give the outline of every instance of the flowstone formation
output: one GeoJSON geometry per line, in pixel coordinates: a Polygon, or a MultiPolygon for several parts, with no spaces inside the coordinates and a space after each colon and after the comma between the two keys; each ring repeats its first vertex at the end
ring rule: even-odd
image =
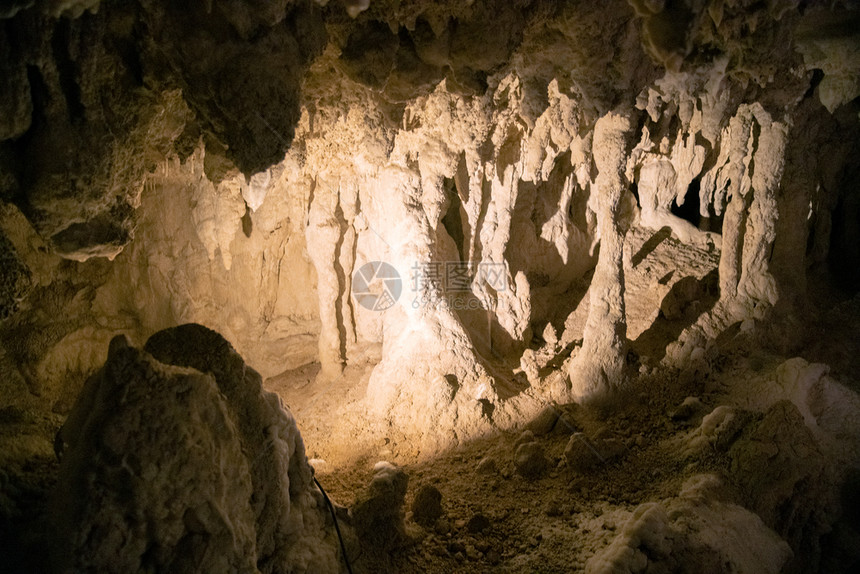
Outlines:
{"type": "MultiPolygon", "coordinates": [[[[338,373],[364,341],[382,341],[382,358],[368,382],[369,407],[402,429],[436,428],[461,440],[536,412],[545,401],[589,400],[620,393],[645,360],[683,368],[710,352],[718,336],[733,325],[795,321],[806,286],[806,269],[825,262],[824,252],[849,246],[831,232],[831,210],[821,208],[847,192],[857,173],[848,157],[857,147],[857,123],[853,103],[828,112],[815,91],[822,77],[808,68],[792,30],[820,17],[823,7],[689,6],[681,10],[636,4],[639,21],[627,6],[533,5],[500,9],[504,16],[520,10],[525,26],[492,28],[499,37],[485,53],[507,55],[491,64],[463,36],[487,15],[477,6],[454,16],[402,9],[406,22],[371,7],[353,27],[330,24],[332,45],[312,67],[305,88],[309,102],[287,160],[301,167],[310,188],[309,251],[318,271],[321,318],[320,357],[324,373],[338,373]],[[348,297],[351,275],[373,260],[395,266],[405,286],[399,304],[381,313],[370,313],[348,297]],[[403,98],[404,62],[416,59],[444,76],[430,87],[413,79],[416,96],[403,98]],[[482,85],[460,83],[464,49],[476,63],[486,63],[482,85]],[[805,129],[811,123],[833,129],[805,129]]],[[[781,346],[796,346],[798,340],[776,334],[781,346]]],[[[821,39],[837,32],[820,30],[821,39]]]]}
{"type": "Polygon", "coordinates": [[[133,348],[122,335],[112,341],[107,363],[86,385],[56,440],[63,457],[52,512],[55,528],[53,567],[58,571],[81,570],[139,572],[143,571],[210,572],[337,572],[339,567],[336,540],[321,492],[315,487],[299,430],[277,396],[262,390],[260,375],[250,369],[220,335],[201,326],[190,324],[157,333],[147,343],[146,352],[133,348]]]}
{"type": "MultiPolygon", "coordinates": [[[[834,23],[857,21],[851,5],[664,4],[614,1],[604,6],[531,2],[426,3],[218,2],[185,14],[151,1],[120,5],[33,6],[5,14],[11,31],[3,36],[12,114],[0,152],[9,271],[4,283],[3,308],[25,308],[8,323],[16,334],[44,327],[45,320],[26,310],[41,297],[75,301],[75,321],[49,326],[48,344],[26,337],[7,348],[8,361],[30,388],[45,388],[47,403],[104,357],[77,359],[72,346],[83,338],[106,342],[118,331],[140,338],[184,321],[204,322],[225,333],[267,378],[317,359],[328,382],[369,355],[380,357],[367,385],[367,416],[393,424],[428,452],[528,417],[548,401],[588,400],[620,394],[644,362],[683,367],[705,355],[727,328],[742,322],[788,350],[803,343],[789,333],[803,310],[807,271],[836,261],[857,262],[857,138],[856,33],[834,23]],[[383,306],[364,307],[354,295],[353,278],[382,261],[393,267],[400,290],[383,306]],[[81,275],[89,286],[86,295],[47,295],[81,275]],[[81,260],[103,254],[116,262],[69,267],[54,256],[81,260]]],[[[834,265],[849,283],[858,265],[834,265]]]]}

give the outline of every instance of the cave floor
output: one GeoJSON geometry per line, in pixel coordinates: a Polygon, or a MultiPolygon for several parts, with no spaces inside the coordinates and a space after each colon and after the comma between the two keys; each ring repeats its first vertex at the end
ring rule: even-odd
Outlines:
{"type": "Polygon", "coordinates": [[[660,365],[642,369],[624,401],[601,408],[586,408],[573,404],[556,407],[561,415],[550,430],[537,421],[463,444],[430,458],[417,456],[403,437],[397,438],[390,428],[372,424],[361,408],[362,393],[375,362],[372,348],[334,381],[320,378],[318,365],[310,364],[266,381],[266,388],[279,394],[296,417],[319,480],[335,502],[350,508],[371,481],[374,463],[383,459],[400,465],[410,477],[406,498],[407,526],[412,542],[387,551],[350,545],[352,562],[355,572],[582,572],[588,559],[611,543],[640,504],[676,497],[687,478],[708,472],[721,477],[729,489],[734,489],[729,455],[714,450],[693,458],[678,455],[679,446],[701,422],[701,414],[688,418],[672,416],[688,395],[701,399],[705,414],[720,405],[741,406],[748,388],[773,375],[779,365],[793,356],[830,363],[832,375],[856,392],[859,387],[854,368],[858,359],[856,348],[860,326],[860,297],[838,297],[821,291],[810,312],[802,344],[782,349],[753,345],[735,329],[720,344],[720,355],[710,361],[708,372],[682,372],[660,365]],[[569,469],[563,452],[574,431],[589,437],[612,438],[624,445],[620,457],[586,472],[569,469]],[[538,478],[526,478],[517,471],[514,454],[523,429],[533,429],[550,465],[538,478]],[[410,509],[418,487],[431,484],[442,493],[443,516],[427,529],[412,522],[410,509]]]}
{"type": "MultiPolygon", "coordinates": [[[[435,486],[442,494],[443,516],[431,530],[411,525],[414,543],[388,553],[367,550],[352,559],[358,572],[570,572],[583,570],[586,560],[597,550],[607,545],[638,504],[675,495],[688,475],[721,467],[720,460],[705,461],[689,466],[673,457],[667,438],[686,428],[673,425],[664,413],[683,397],[661,392],[642,402],[632,401],[608,418],[573,406],[561,408],[564,413],[550,433],[536,436],[551,465],[540,479],[525,478],[516,471],[513,461],[518,432],[505,432],[466,444],[430,460],[402,465],[411,479],[405,507],[410,508],[415,491],[424,484],[435,486]],[[596,435],[621,437],[627,451],[621,460],[583,475],[565,468],[563,452],[573,429],[596,435]],[[493,459],[495,468],[482,472],[477,469],[493,459]],[[476,532],[481,516],[486,517],[488,526],[476,532]]],[[[351,465],[317,474],[330,496],[341,504],[350,506],[371,481],[374,458],[366,458],[351,465]]]]}
{"type": "MultiPolygon", "coordinates": [[[[442,494],[443,517],[432,528],[422,529],[406,517],[413,542],[388,552],[351,544],[350,556],[356,572],[582,572],[588,559],[612,542],[639,504],[674,497],[688,477],[704,473],[720,475],[731,488],[733,477],[727,455],[713,452],[693,459],[678,456],[679,441],[698,425],[698,418],[682,419],[670,416],[688,395],[698,397],[708,411],[720,405],[743,405],[744,394],[753,382],[771,377],[778,366],[793,356],[829,364],[833,378],[859,392],[860,296],[846,296],[811,285],[810,308],[803,318],[799,343],[789,336],[786,349],[767,349],[738,335],[719,341],[719,352],[707,373],[681,372],[660,365],[645,370],[632,385],[625,401],[603,410],[566,405],[551,431],[534,433],[551,465],[538,479],[525,478],[515,469],[514,454],[522,429],[499,432],[421,460],[404,437],[397,437],[391,429],[369,419],[360,407],[368,377],[378,358],[378,348],[369,348],[347,367],[344,376],[326,380],[318,376],[319,365],[309,364],[265,381],[266,388],[279,394],[295,416],[319,480],[335,502],[350,508],[370,482],[376,461],[386,460],[400,465],[410,477],[405,509],[410,510],[415,492],[422,485],[434,485],[442,494]],[[574,430],[591,437],[612,437],[624,445],[620,458],[584,473],[567,467],[563,452],[574,430]]],[[[46,440],[40,439],[45,451],[17,470],[11,467],[0,472],[0,506],[3,512],[1,553],[7,556],[7,571],[27,572],[35,554],[28,551],[43,541],[41,517],[46,493],[55,484],[57,464],[46,440]]],[[[9,448],[40,436],[50,437],[60,423],[59,414],[29,419],[8,409],[0,414],[0,437],[9,448]]]]}
{"type": "MultiPolygon", "coordinates": [[[[677,455],[678,440],[697,427],[701,417],[682,420],[670,416],[689,394],[698,397],[709,410],[732,401],[732,388],[742,386],[745,379],[775,369],[785,358],[772,354],[747,349],[740,346],[721,356],[714,371],[701,379],[660,366],[640,375],[626,401],[603,408],[585,408],[574,404],[558,407],[561,415],[549,432],[535,421],[530,425],[550,464],[540,478],[526,478],[517,472],[513,456],[523,429],[496,433],[424,460],[408,456],[409,449],[386,440],[363,441],[355,434],[345,441],[340,433],[318,443],[321,427],[316,423],[309,430],[302,425],[306,412],[319,412],[313,401],[344,389],[314,388],[312,367],[304,370],[307,382],[303,389],[295,386],[299,373],[293,373],[293,386],[285,402],[292,402],[318,477],[333,500],[350,508],[372,479],[374,463],[383,459],[400,464],[410,478],[405,508],[410,509],[416,489],[431,484],[441,492],[444,515],[432,527],[425,529],[406,519],[413,542],[389,552],[353,546],[352,566],[358,572],[582,572],[588,559],[611,542],[639,504],[676,496],[687,478],[707,472],[728,478],[729,462],[725,454],[714,452],[691,461],[677,455]],[[614,438],[624,445],[621,457],[584,473],[568,469],[563,452],[573,432],[582,432],[589,437],[614,438]],[[345,444],[353,446],[356,457],[342,459],[345,444]],[[486,528],[476,529],[482,517],[486,517],[486,528]],[[359,453],[358,444],[368,447],[359,453]]],[[[280,379],[282,393],[288,379],[280,379]]]]}

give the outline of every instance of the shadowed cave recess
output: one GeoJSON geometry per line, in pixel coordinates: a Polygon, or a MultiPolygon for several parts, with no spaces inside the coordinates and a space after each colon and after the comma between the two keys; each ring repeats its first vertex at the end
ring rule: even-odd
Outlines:
{"type": "Polygon", "coordinates": [[[327,572],[850,573],[860,570],[860,4],[853,0],[605,0],[274,0],[11,0],[0,6],[0,564],[10,572],[327,572]]]}

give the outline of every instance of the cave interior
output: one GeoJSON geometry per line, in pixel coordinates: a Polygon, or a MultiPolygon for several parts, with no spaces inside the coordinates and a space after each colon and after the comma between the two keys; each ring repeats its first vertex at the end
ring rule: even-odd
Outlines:
{"type": "Polygon", "coordinates": [[[0,516],[0,562],[11,572],[328,572],[845,573],[860,572],[860,5],[856,0],[272,0],[9,0],[0,7],[0,516]]]}

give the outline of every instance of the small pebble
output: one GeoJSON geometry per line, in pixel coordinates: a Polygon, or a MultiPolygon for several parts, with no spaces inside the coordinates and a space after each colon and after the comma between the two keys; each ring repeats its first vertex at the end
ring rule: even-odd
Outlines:
{"type": "Polygon", "coordinates": [[[472,545],[466,545],[466,550],[465,548],[466,555],[469,559],[473,560],[477,560],[481,558],[481,555],[476,548],[472,545]]]}
{"type": "Polygon", "coordinates": [[[496,460],[493,457],[487,456],[482,458],[478,464],[476,469],[479,474],[491,474],[496,473],[498,469],[496,460]]]}
{"type": "Polygon", "coordinates": [[[530,430],[524,430],[520,435],[516,441],[514,447],[518,447],[523,444],[529,443],[535,441],[535,434],[530,430]]]}
{"type": "Polygon", "coordinates": [[[548,462],[545,456],[544,451],[540,444],[536,442],[529,442],[518,445],[515,456],[515,465],[519,474],[528,479],[537,479],[542,475],[548,466],[548,462]]]}
{"type": "Polygon", "coordinates": [[[483,514],[477,513],[469,520],[466,526],[468,531],[472,533],[479,533],[487,529],[490,525],[490,520],[485,516],[483,514]]]}

